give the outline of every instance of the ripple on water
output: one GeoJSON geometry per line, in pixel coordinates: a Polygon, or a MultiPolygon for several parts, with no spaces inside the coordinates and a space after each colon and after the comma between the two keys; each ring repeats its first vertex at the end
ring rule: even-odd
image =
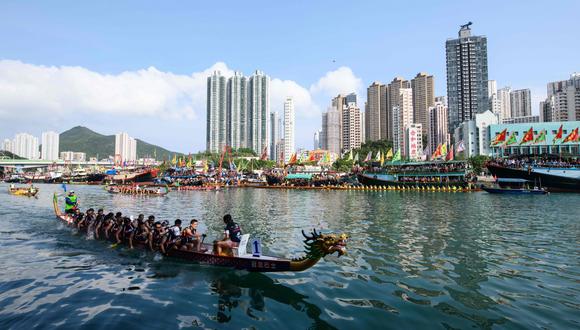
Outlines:
{"type": "Polygon", "coordinates": [[[578,250],[579,225],[576,220],[580,214],[576,195],[551,195],[544,198],[498,197],[484,194],[427,194],[410,192],[277,191],[244,189],[232,189],[216,192],[171,193],[166,199],[108,195],[99,187],[75,186],[83,205],[119,210],[126,214],[155,214],[159,219],[198,218],[212,239],[222,231],[221,216],[227,212],[239,220],[244,230],[261,239],[265,251],[289,257],[302,255],[302,229],[318,228],[350,234],[348,254],[340,258],[328,257],[307,272],[263,275],[184,263],[143,251],[131,251],[90,239],[56,223],[51,213],[51,193],[60,189],[57,185],[42,185],[39,199],[26,199],[0,193],[0,266],[0,329],[41,328],[195,328],[488,328],[498,327],[521,328],[578,328],[580,324],[580,260],[578,250]]]}

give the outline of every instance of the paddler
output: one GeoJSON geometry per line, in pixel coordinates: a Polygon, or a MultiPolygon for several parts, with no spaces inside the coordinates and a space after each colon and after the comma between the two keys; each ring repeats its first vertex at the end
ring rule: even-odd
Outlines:
{"type": "Polygon", "coordinates": [[[77,208],[78,204],[77,197],[74,192],[75,191],[70,191],[68,195],[65,200],[65,213],[68,214],[74,214],[74,213],[77,208]]]}

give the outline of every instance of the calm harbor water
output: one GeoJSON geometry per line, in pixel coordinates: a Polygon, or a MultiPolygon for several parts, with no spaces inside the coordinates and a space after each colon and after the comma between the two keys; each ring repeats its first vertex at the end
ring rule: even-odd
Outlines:
{"type": "Polygon", "coordinates": [[[164,220],[199,218],[211,240],[221,231],[221,216],[228,211],[253,237],[260,237],[266,253],[290,257],[302,254],[300,229],[320,228],[349,234],[348,255],[327,257],[310,270],[300,273],[255,274],[215,267],[189,264],[142,251],[130,251],[120,247],[113,249],[105,242],[90,240],[57,223],[51,209],[52,191],[63,192],[58,185],[42,185],[38,199],[12,196],[7,193],[7,185],[0,185],[0,329],[55,328],[63,329],[94,328],[246,328],[280,329],[327,328],[553,328],[568,329],[580,327],[580,194],[552,194],[548,196],[499,196],[482,193],[379,192],[343,191],[290,191],[247,189],[233,189],[217,192],[173,192],[166,198],[138,198],[108,194],[99,186],[74,186],[83,207],[99,207],[131,214],[153,214],[164,220]]]}

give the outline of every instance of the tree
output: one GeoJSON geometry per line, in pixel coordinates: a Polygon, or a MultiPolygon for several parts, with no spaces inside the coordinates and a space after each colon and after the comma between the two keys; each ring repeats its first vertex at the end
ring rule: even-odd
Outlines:
{"type": "Polygon", "coordinates": [[[483,155],[476,155],[478,156],[473,156],[469,158],[468,162],[471,166],[473,169],[473,173],[477,174],[481,173],[484,169],[485,168],[485,164],[490,160],[490,157],[483,155]]]}
{"type": "Polygon", "coordinates": [[[335,161],[332,166],[333,168],[334,169],[339,172],[347,172],[351,170],[353,166],[354,161],[342,158],[335,161]]]}
{"type": "Polygon", "coordinates": [[[368,141],[362,144],[360,148],[353,150],[353,154],[359,153],[359,159],[362,161],[369,152],[372,152],[373,156],[379,151],[386,153],[393,146],[392,141],[386,140],[379,140],[377,141],[368,141]]]}

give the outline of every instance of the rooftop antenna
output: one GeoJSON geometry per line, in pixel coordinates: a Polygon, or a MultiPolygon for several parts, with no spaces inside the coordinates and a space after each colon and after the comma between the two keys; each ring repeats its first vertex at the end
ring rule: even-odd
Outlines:
{"type": "Polygon", "coordinates": [[[467,24],[461,25],[460,24],[461,29],[469,29],[469,26],[473,24],[470,20],[467,24]]]}

